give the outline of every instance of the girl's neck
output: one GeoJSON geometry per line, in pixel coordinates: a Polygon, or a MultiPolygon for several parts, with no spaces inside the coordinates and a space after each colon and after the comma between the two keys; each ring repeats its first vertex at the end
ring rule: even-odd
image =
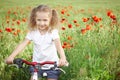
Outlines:
{"type": "Polygon", "coordinates": [[[47,29],[43,30],[39,30],[40,34],[42,35],[47,34],[45,33],[49,30],[47,29]]]}

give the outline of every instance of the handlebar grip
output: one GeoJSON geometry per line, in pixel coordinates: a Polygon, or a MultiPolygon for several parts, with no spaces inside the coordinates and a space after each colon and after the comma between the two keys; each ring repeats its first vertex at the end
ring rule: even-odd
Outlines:
{"type": "Polygon", "coordinates": [[[18,65],[19,68],[22,68],[23,62],[21,58],[17,58],[13,60],[13,63],[17,65],[18,65]]]}

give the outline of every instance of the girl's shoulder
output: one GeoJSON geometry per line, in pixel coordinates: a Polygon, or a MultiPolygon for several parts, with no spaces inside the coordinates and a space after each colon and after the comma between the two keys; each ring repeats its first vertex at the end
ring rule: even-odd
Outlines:
{"type": "Polygon", "coordinates": [[[37,33],[39,31],[37,30],[29,30],[28,33],[33,34],[37,33]]]}
{"type": "Polygon", "coordinates": [[[53,33],[58,33],[58,29],[54,29],[50,32],[53,33]]]}

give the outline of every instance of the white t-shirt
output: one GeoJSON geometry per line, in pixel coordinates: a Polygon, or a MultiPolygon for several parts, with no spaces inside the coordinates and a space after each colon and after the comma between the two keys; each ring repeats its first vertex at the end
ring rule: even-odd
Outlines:
{"type": "Polygon", "coordinates": [[[33,52],[33,57],[32,61],[34,62],[38,62],[41,63],[39,62],[50,61],[56,61],[58,65],[58,63],[59,59],[57,53],[57,51],[55,45],[53,41],[54,40],[58,38],[59,38],[58,30],[56,29],[55,29],[50,32],[48,32],[43,35],[40,34],[39,30],[32,31],[27,34],[26,38],[32,41],[33,41],[34,45],[33,52]]]}

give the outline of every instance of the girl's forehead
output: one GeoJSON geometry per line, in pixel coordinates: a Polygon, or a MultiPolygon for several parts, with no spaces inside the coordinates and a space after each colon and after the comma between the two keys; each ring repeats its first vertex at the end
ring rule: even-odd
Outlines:
{"type": "Polygon", "coordinates": [[[42,12],[38,11],[37,13],[36,11],[36,16],[50,16],[50,12],[42,12]]]}

